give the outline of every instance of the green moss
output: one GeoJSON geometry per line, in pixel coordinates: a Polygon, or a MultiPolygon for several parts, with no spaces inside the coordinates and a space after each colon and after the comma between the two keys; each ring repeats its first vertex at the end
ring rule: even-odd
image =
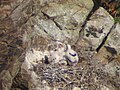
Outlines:
{"type": "Polygon", "coordinates": [[[117,10],[120,14],[120,6],[117,10]]]}
{"type": "Polygon", "coordinates": [[[120,23],[120,17],[115,17],[114,19],[116,23],[120,23]]]}
{"type": "MultiPolygon", "coordinates": [[[[120,23],[120,16],[119,16],[118,16],[114,18],[116,23],[120,23]]],[[[120,6],[117,10],[118,14],[120,15],[120,6]]]]}

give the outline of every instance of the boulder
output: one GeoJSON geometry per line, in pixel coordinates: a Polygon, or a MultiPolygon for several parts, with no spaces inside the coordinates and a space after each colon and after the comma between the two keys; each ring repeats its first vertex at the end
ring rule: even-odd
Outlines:
{"type": "Polygon", "coordinates": [[[84,34],[83,38],[89,41],[91,44],[94,50],[95,49],[96,50],[100,45],[103,41],[106,36],[107,36],[110,31],[110,30],[114,24],[114,19],[113,18],[104,8],[100,7],[99,9],[95,11],[95,13],[89,18],[91,19],[87,21],[86,26],[85,24],[84,34]]]}
{"type": "MultiPolygon", "coordinates": [[[[62,0],[58,2],[57,1],[52,2],[46,1],[47,4],[42,7],[39,11],[39,15],[42,15],[43,13],[44,18],[41,18],[41,16],[37,16],[40,18],[37,18],[39,30],[41,33],[41,30],[48,34],[48,35],[54,39],[60,39],[58,40],[69,42],[70,40],[73,44],[79,37],[79,31],[85,20],[92,9],[93,8],[93,4],[92,0],[88,0],[88,2],[86,2],[83,0],[66,0],[64,1],[62,0]]],[[[41,0],[40,2],[42,3],[43,1],[41,0]]],[[[35,30],[37,29],[35,28],[34,28],[35,30]]]]}
{"type": "Polygon", "coordinates": [[[23,41],[22,36],[24,32],[24,30],[20,30],[19,26],[16,26],[18,21],[20,20],[19,17],[21,15],[17,16],[19,13],[20,15],[20,11],[22,13],[23,8],[22,7],[20,4],[20,8],[19,6],[19,4],[22,2],[23,5],[23,3],[24,3],[23,7],[26,7],[26,4],[27,6],[29,2],[30,4],[30,0],[27,2],[27,0],[22,1],[24,0],[22,0],[17,1],[11,0],[3,1],[5,0],[1,1],[0,2],[0,90],[10,90],[11,87],[13,82],[14,77],[17,75],[20,69],[22,61],[24,61],[25,50],[26,50],[27,45],[25,45],[23,41]],[[17,6],[19,7],[17,10],[16,8],[17,6]],[[15,20],[17,21],[14,21],[15,20]]]}
{"type": "Polygon", "coordinates": [[[116,25],[109,35],[106,42],[104,46],[107,50],[109,52],[113,54],[114,56],[114,54],[119,55],[120,55],[120,25],[118,22],[116,25]]]}
{"type": "Polygon", "coordinates": [[[119,63],[111,60],[117,56],[118,55],[120,59],[119,50],[119,25],[117,24],[114,30],[111,30],[114,22],[112,17],[101,7],[94,13],[86,23],[86,17],[87,19],[93,7],[93,3],[92,0],[87,0],[87,2],[84,0],[16,0],[18,1],[12,0],[7,1],[3,0],[0,3],[0,12],[4,12],[0,14],[0,74],[0,90],[59,90],[63,89],[64,90],[74,90],[89,89],[94,90],[102,88],[103,90],[107,89],[114,90],[113,87],[119,89],[119,63]],[[107,40],[104,45],[97,54],[91,47],[95,49],[99,47],[103,40],[107,36],[108,36],[107,40]],[[102,59],[107,58],[110,64],[104,66],[100,63],[98,59],[102,59]],[[84,39],[79,39],[80,29],[84,31],[84,39]],[[85,30],[82,26],[85,24],[85,30]],[[110,88],[107,86],[111,86],[110,88]],[[97,56],[100,55],[100,57],[97,56]]]}
{"type": "MultiPolygon", "coordinates": [[[[110,34],[108,35],[107,39],[104,45],[103,46],[97,54],[96,56],[98,60],[100,60],[104,66],[104,69],[103,70],[105,72],[108,73],[111,77],[116,77],[115,80],[117,81],[118,80],[118,81],[120,81],[120,78],[117,78],[117,77],[119,77],[120,74],[119,68],[120,68],[120,47],[119,46],[120,46],[120,37],[119,36],[120,36],[120,32],[119,31],[120,30],[120,24],[117,23],[113,29],[111,30],[110,34]],[[116,79],[117,78],[117,80],[116,79]]],[[[114,81],[114,80],[113,81],[114,81]]]]}
{"type": "Polygon", "coordinates": [[[120,57],[120,46],[119,48],[120,44],[120,36],[119,38],[120,34],[120,31],[119,33],[120,28],[120,24],[116,24],[115,26],[111,31],[107,38],[106,42],[105,43],[98,53],[97,56],[104,64],[108,63],[115,59],[119,61],[120,63],[119,55],[120,57]]]}

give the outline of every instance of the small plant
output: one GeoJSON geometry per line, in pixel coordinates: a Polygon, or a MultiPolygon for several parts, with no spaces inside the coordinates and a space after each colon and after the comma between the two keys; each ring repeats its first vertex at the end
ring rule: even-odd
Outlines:
{"type": "Polygon", "coordinates": [[[116,23],[120,23],[120,17],[116,17],[114,18],[115,22],[116,23]]]}
{"type": "Polygon", "coordinates": [[[120,23],[120,0],[98,0],[97,2],[99,3],[97,4],[103,7],[114,17],[115,23],[120,23]]]}

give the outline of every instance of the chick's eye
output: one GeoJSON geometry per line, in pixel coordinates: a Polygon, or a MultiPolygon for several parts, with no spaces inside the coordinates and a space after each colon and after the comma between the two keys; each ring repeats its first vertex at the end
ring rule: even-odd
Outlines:
{"type": "Polygon", "coordinates": [[[61,44],[58,45],[60,49],[62,47],[64,46],[61,44]]]}
{"type": "Polygon", "coordinates": [[[72,56],[76,56],[78,54],[74,53],[75,54],[70,53],[68,53],[72,56]]]}
{"type": "Polygon", "coordinates": [[[57,51],[57,49],[53,50],[56,51],[57,51]]]}

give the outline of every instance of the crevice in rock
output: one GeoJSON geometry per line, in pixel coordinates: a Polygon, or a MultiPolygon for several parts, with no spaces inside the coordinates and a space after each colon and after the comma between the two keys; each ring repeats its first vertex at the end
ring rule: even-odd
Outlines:
{"type": "Polygon", "coordinates": [[[51,17],[42,11],[41,12],[46,18],[47,16],[47,19],[53,20],[51,17]]]}
{"type": "Polygon", "coordinates": [[[104,46],[108,52],[109,52],[113,55],[111,56],[117,55],[117,51],[113,48],[108,46],[104,46]]]}
{"type": "Polygon", "coordinates": [[[11,12],[9,16],[12,15],[15,10],[20,6],[22,2],[15,7],[14,8],[11,12]]]}
{"type": "Polygon", "coordinates": [[[47,35],[48,33],[44,28],[43,30],[47,35]]]}
{"type": "Polygon", "coordinates": [[[61,26],[54,20],[54,17],[50,17],[50,16],[43,12],[42,12],[44,16],[48,17],[46,18],[52,20],[59,29],[62,30],[61,26]]]}
{"type": "Polygon", "coordinates": [[[96,50],[98,53],[101,48],[102,48],[106,41],[108,37],[111,32],[116,26],[115,22],[113,26],[112,26],[107,34],[100,45],[98,47],[96,50]]]}
{"type": "MultiPolygon", "coordinates": [[[[29,90],[28,86],[28,82],[25,80],[24,79],[20,73],[18,73],[13,80],[13,82],[10,90],[19,90],[17,89],[22,90],[29,90]]],[[[19,70],[19,72],[20,72],[20,71],[19,70]]]]}
{"type": "Polygon", "coordinates": [[[84,33],[83,32],[84,29],[86,25],[87,21],[89,21],[90,18],[94,13],[100,6],[96,0],[93,0],[94,5],[92,9],[88,15],[86,19],[82,25],[81,27],[83,28],[81,30],[80,28],[79,37],[81,39],[84,33]]]}
{"type": "Polygon", "coordinates": [[[53,21],[57,27],[61,30],[62,30],[61,26],[53,19],[53,21]]]}

